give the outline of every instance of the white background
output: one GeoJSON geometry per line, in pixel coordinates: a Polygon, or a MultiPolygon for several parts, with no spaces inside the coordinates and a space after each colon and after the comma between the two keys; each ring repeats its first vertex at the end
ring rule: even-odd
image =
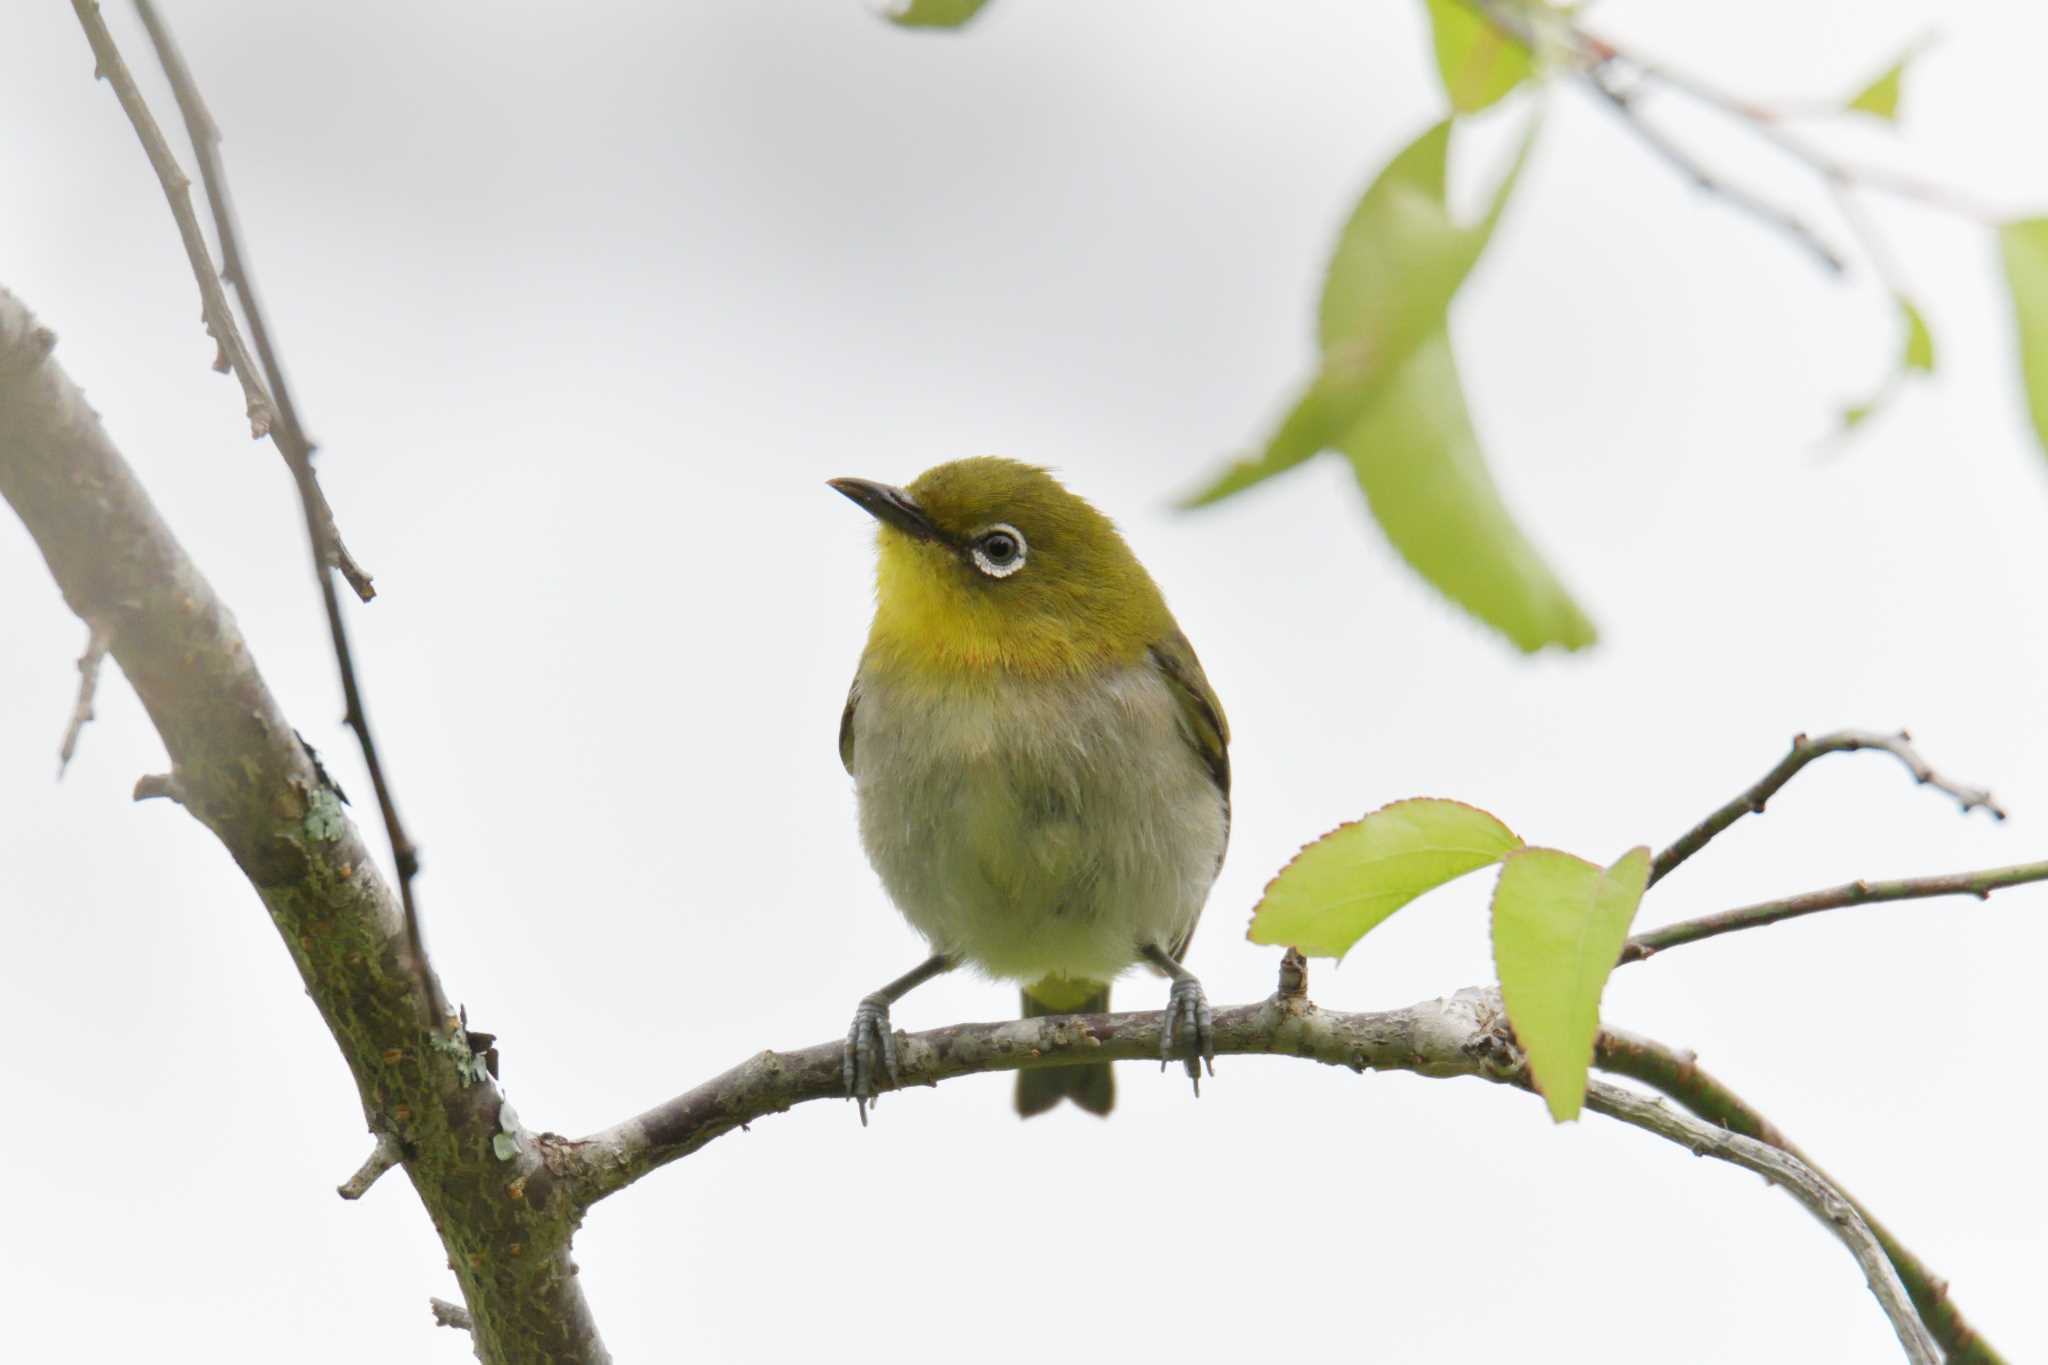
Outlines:
{"type": "MultiPolygon", "coordinates": [[[[844,473],[901,481],[948,457],[994,450],[1051,464],[1121,521],[1196,643],[1235,724],[1235,844],[1190,959],[1219,1003],[1269,992],[1276,956],[1241,937],[1261,885],[1307,836],[1398,797],[1437,793],[1486,805],[1528,837],[1600,859],[1670,838],[1774,762],[1794,730],[1910,724],[1938,766],[2000,792],[2013,820],[1964,819],[1881,756],[1831,758],[1648,899],[1645,924],[1847,880],[2005,864],[2048,854],[2046,464],[2024,423],[1994,246],[1978,225],[1887,202],[1874,206],[1936,328],[1943,370],[1831,460],[1814,443],[1895,353],[1894,315],[1867,270],[1832,283],[1780,237],[1691,190],[1579,92],[1560,90],[1519,196],[1454,318],[1477,421],[1506,495],[1605,633],[1590,654],[1525,660],[1448,608],[1393,558],[1334,461],[1197,516],[1167,501],[1263,433],[1310,362],[1311,301],[1335,229],[1376,166],[1439,112],[1416,4],[998,3],[963,37],[899,33],[852,1],[473,5],[166,3],[218,118],[252,253],[343,530],[383,592],[350,618],[391,774],[426,861],[418,891],[443,979],[503,1046],[505,1079],[527,1122],[573,1135],[613,1122],[762,1049],[836,1037],[857,998],[922,955],[862,860],[833,737],[869,612],[870,524],[821,482],[844,473]]],[[[1227,1359],[1874,1360],[1897,1349],[1848,1256],[1780,1191],[1599,1119],[1554,1129],[1535,1098],[1491,1087],[1229,1058],[1197,1104],[1178,1078],[1124,1067],[1116,1117],[1013,1118],[1005,1075],[887,1099],[868,1132],[836,1103],[766,1120],[596,1209],[577,1244],[589,1296],[620,1359],[1227,1359]]],[[[162,749],[113,669],[71,775],[51,784],[83,634],[12,518],[0,522],[0,1159],[10,1177],[0,1287],[20,1359],[463,1360],[467,1340],[430,1326],[425,1301],[454,1283],[403,1179],[350,1206],[332,1192],[369,1149],[355,1093],[255,898],[216,843],[176,807],[127,801],[162,749]]],[[[2048,889],[1856,911],[1686,949],[1615,978],[1606,1018],[1698,1051],[1893,1225],[2010,1359],[2047,1354],[2048,1201],[2035,1056],[2048,889]]],[[[155,181],[65,5],[11,6],[0,48],[0,275],[62,338],[57,353],[242,624],[274,690],[370,819],[282,461],[248,441],[155,181]]],[[[1909,80],[1906,136],[1854,129],[1844,146],[1939,176],[2013,212],[2048,209],[2038,70],[2048,19],[1995,3],[1660,6],[1614,0],[1595,16],[1613,34],[1762,95],[1848,92],[1940,11],[1946,37],[1909,80]]],[[[1490,977],[1480,881],[1420,902],[1312,984],[1329,1007],[1393,1007],[1490,977]]],[[[1798,171],[1673,104],[1660,114],[1731,170],[1842,232],[1798,171]]],[[[1005,1016],[1011,990],[960,975],[899,1006],[902,1027],[1005,1016]]],[[[1518,113],[1460,142],[1454,180],[1486,180],[1518,113]]],[[[133,64],[154,70],[130,12],[107,6],[133,64]]],[[[1133,977],[1119,1003],[1155,1006],[1159,983],[1133,977]]]]}

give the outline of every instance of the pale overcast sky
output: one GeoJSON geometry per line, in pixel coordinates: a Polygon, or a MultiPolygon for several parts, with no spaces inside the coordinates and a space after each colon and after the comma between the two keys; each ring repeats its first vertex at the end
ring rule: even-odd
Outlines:
{"type": "MultiPolygon", "coordinates": [[[[1198,517],[1168,499],[1264,432],[1311,359],[1313,297],[1334,231],[1379,162],[1440,112],[1418,4],[998,3],[963,37],[895,32],[854,0],[476,5],[165,0],[218,119],[251,250],[343,530],[383,593],[350,617],[393,779],[426,863],[418,890],[442,979],[502,1044],[506,1086],[528,1124],[576,1135],[626,1116],[760,1050],[838,1037],[857,999],[921,956],[862,857],[833,737],[870,608],[871,525],[821,481],[849,473],[899,482],[948,457],[995,451],[1049,464],[1121,521],[1199,649],[1236,729],[1234,845],[1189,959],[1219,1004],[1268,993],[1277,956],[1241,933],[1261,886],[1306,837],[1396,798],[1431,793],[1484,804],[1532,840],[1602,859],[1668,839],[1765,770],[1795,731],[1908,725],[1945,771],[1997,789],[2013,819],[1962,818],[1880,755],[1832,759],[1650,896],[1643,924],[1848,880],[1998,865],[2047,855],[2048,463],[2024,424],[1995,252],[1982,229],[1906,205],[1873,206],[1936,331],[1943,369],[1830,460],[1814,452],[1836,409],[1874,384],[1896,344],[1892,311],[1868,271],[1831,283],[1781,238],[1691,190],[1578,92],[1559,90],[1517,200],[1454,317],[1476,419],[1505,494],[1605,633],[1585,656],[1523,659],[1449,609],[1397,562],[1330,461],[1198,517]]],[[[1006,1075],[886,1099],[867,1132],[836,1103],[768,1119],[597,1208],[576,1247],[596,1316],[620,1360],[1155,1360],[1885,1360],[1898,1347],[1843,1249],[1779,1190],[1599,1118],[1553,1128],[1536,1098],[1492,1087],[1227,1057],[1197,1103],[1179,1077],[1125,1067],[1115,1117],[1013,1118],[1006,1075]]],[[[426,1298],[455,1292],[427,1219],[400,1178],[350,1206],[332,1192],[369,1150],[356,1094],[255,897],[211,837],[175,806],[127,800],[163,749],[113,669],[69,777],[51,783],[83,634],[14,519],[0,516],[1,1165],[12,1172],[0,1292],[19,1359],[466,1360],[467,1338],[430,1327],[426,1298]]],[[[1675,952],[1615,979],[1605,1017],[1698,1052],[1892,1225],[2010,1359],[2047,1356],[2048,1181],[2032,1052],[2048,913],[2047,889],[1857,910],[1675,952]]],[[[367,812],[286,475],[219,375],[163,199],[65,4],[13,5],[0,47],[0,276],[61,338],[57,353],[239,621],[282,704],[367,812]]],[[[1760,95],[1846,93],[1938,16],[1943,37],[1908,81],[1906,135],[1852,129],[1857,151],[1941,177],[2011,211],[2048,212],[2039,67],[2048,17],[1995,3],[1611,4],[1608,30],[1760,95]]],[[[1479,881],[1419,902],[1312,985],[1330,1008],[1389,1008],[1491,977],[1479,881]]],[[[1839,228],[1796,170],[1675,106],[1670,121],[1739,176],[1839,228]]],[[[902,1028],[1005,1016],[1012,989],[960,974],[899,1005],[902,1028]]],[[[1459,146],[1458,187],[1478,186],[1519,117],[1507,112],[1459,146]]],[[[151,65],[130,11],[106,6],[135,65],[151,65]]],[[[1156,1008],[1162,985],[1129,977],[1117,1002],[1156,1008]]]]}

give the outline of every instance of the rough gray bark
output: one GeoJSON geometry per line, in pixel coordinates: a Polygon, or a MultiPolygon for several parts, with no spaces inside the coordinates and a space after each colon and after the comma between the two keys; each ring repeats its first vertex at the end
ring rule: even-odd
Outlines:
{"type": "Polygon", "coordinates": [[[399,1143],[407,1172],[440,1234],[472,1315],[478,1354],[488,1360],[602,1361],[607,1358],[569,1260],[569,1240],[580,1212],[542,1163],[532,1136],[514,1131],[509,1160],[497,1155],[504,1099],[456,1020],[435,1019],[423,987],[429,965],[411,961],[398,904],[336,794],[321,778],[265,684],[230,614],[173,537],[78,390],[50,357],[55,340],[14,296],[0,288],[0,495],[14,507],[41,551],[71,610],[107,634],[111,651],[165,743],[174,770],[166,789],[218,838],[256,889],[354,1078],[370,1129],[399,1143]]]}

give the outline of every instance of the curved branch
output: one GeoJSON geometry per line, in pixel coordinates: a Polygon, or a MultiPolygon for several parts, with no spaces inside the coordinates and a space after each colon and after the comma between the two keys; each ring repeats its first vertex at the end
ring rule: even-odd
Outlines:
{"type": "Polygon", "coordinates": [[[1752,1106],[1697,1064],[1696,1057],[1624,1030],[1605,1029],[1596,1040],[1595,1066],[1640,1081],[1667,1095],[1709,1123],[1781,1149],[1805,1163],[1817,1175],[1830,1182],[1863,1219],[1893,1265],[1919,1315],[1948,1357],[1948,1365],[2006,1365],[2003,1357],[1980,1336],[1949,1297],[1949,1285],[1904,1245],[1862,1204],[1752,1106]]]}
{"type": "MultiPolygon", "coordinates": [[[[1437,1077],[1467,1076],[1530,1089],[1525,1060],[1514,1042],[1496,989],[1472,989],[1398,1010],[1364,1013],[1326,1011],[1291,993],[1215,1012],[1216,1054],[1293,1056],[1357,1071],[1406,1071],[1437,1077]]],[[[840,1041],[789,1052],[766,1051],[663,1105],[580,1141],[542,1134],[544,1160],[580,1203],[591,1204],[752,1121],[812,1100],[844,1099],[840,1041]]],[[[1594,1079],[1589,1085],[1588,1107],[1708,1155],[1757,1171],[1792,1191],[1854,1254],[1915,1365],[1939,1365],[1939,1358],[1889,1257],[1858,1208],[1797,1155],[1764,1141],[1718,1129],[1620,1087],[1594,1079]]],[[[884,1089],[934,1084],[958,1076],[1082,1062],[1149,1061],[1158,1059],[1163,1016],[1156,1012],[1036,1018],[953,1026],[897,1036],[901,1081],[884,1089]]]]}
{"type": "Polygon", "coordinates": [[[0,493],[28,528],[72,611],[106,629],[111,651],[163,739],[174,771],[150,790],[171,793],[227,847],[267,909],[355,1080],[371,1130],[402,1142],[409,1177],[438,1229],[473,1316],[478,1352],[488,1361],[601,1361],[607,1359],[568,1256],[577,1210],[542,1165],[537,1143],[506,1118],[502,1094],[457,1021],[439,1017],[410,958],[403,914],[356,829],[269,692],[231,615],[167,528],[76,387],[48,357],[54,339],[9,292],[0,289],[0,493]]]}
{"type": "Polygon", "coordinates": [[[1891,754],[1905,765],[1917,783],[1931,787],[1956,799],[1964,814],[1982,807],[1996,820],[2003,821],[2007,814],[1987,790],[1959,785],[1940,777],[1911,746],[1909,732],[1901,731],[1894,735],[1844,729],[1812,740],[1802,733],[1794,736],[1789,752],[1758,781],[1719,808],[1657,855],[1648,882],[1652,886],[1706,846],[1711,840],[1746,815],[1761,813],[1769,799],[1810,763],[1828,754],[1877,749],[1891,754]]]}
{"type": "MultiPolygon", "coordinates": [[[[1518,1078],[1522,1063],[1510,1040],[1496,991],[1466,988],[1449,997],[1386,1012],[1350,1013],[1322,1010],[1300,996],[1283,995],[1214,1012],[1216,1054],[1296,1056],[1357,1071],[1409,1071],[1437,1077],[1470,1076],[1499,1081],[1518,1078]]],[[[792,1052],[764,1051],[712,1080],[618,1125],[576,1142],[544,1135],[548,1164],[583,1203],[593,1203],[751,1121],[813,1100],[844,1099],[843,1042],[829,1042],[792,1052]]],[[[884,1092],[968,1075],[1088,1061],[1158,1061],[1163,1015],[1153,1012],[1044,1017],[969,1024],[898,1035],[899,1085],[884,1085],[884,1092]]]]}
{"type": "Polygon", "coordinates": [[[1585,1106],[1664,1137],[1698,1155],[1709,1156],[1749,1169],[1790,1192],[1851,1251],[1913,1365],[1941,1365],[1942,1356],[1918,1315],[1889,1258],[1854,1205],[1805,1162],[1782,1148],[1707,1124],[1664,1103],[1597,1078],[1589,1083],[1585,1106]]]}

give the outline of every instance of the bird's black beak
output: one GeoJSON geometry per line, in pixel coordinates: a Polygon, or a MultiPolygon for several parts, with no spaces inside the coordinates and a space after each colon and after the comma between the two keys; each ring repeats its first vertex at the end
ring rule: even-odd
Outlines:
{"type": "Polygon", "coordinates": [[[847,477],[828,480],[829,485],[882,522],[918,539],[940,541],[946,539],[924,511],[909,494],[900,488],[864,479],[847,477]]]}

